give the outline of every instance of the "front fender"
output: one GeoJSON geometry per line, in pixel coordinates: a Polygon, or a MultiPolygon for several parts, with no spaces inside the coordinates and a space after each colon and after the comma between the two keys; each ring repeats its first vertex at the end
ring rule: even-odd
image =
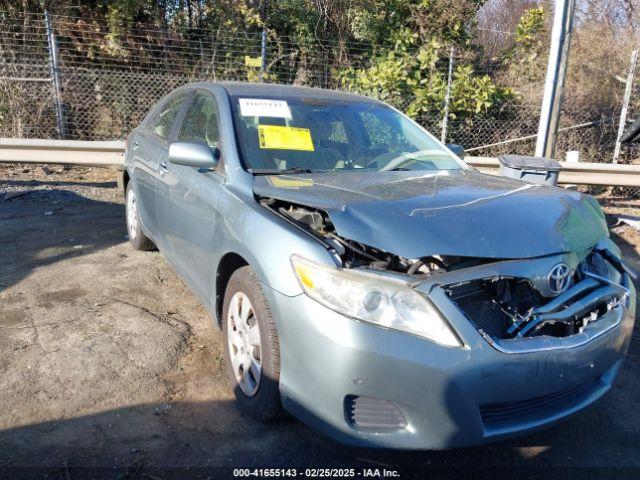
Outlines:
{"type": "MultiPolygon", "coordinates": [[[[301,295],[302,290],[293,272],[290,261],[291,255],[295,253],[321,263],[334,264],[332,257],[322,244],[300,229],[290,224],[262,206],[256,203],[236,214],[227,216],[224,221],[225,229],[216,263],[216,266],[227,253],[236,253],[245,259],[263,282],[271,288],[287,296],[301,295]]],[[[216,292],[215,284],[212,292],[216,292]]]]}

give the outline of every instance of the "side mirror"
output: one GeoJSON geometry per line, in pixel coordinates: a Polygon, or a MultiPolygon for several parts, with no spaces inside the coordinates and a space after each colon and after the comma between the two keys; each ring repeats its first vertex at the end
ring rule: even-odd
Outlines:
{"type": "Polygon", "coordinates": [[[194,167],[206,169],[211,169],[217,166],[220,156],[220,150],[216,147],[210,147],[204,143],[192,142],[173,142],[169,148],[169,161],[174,164],[194,167]]]}
{"type": "Polygon", "coordinates": [[[465,155],[465,152],[464,147],[458,144],[447,144],[446,147],[456,155],[462,159],[465,155]]]}

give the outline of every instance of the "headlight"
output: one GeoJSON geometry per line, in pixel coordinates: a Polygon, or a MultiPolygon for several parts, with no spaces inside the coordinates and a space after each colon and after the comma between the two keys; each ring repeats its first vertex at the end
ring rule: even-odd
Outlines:
{"type": "Polygon", "coordinates": [[[308,296],[331,309],[347,316],[380,326],[413,334],[433,341],[446,346],[462,347],[461,342],[438,312],[426,298],[402,282],[383,278],[382,276],[358,271],[334,268],[308,260],[294,254],[291,258],[294,271],[302,288],[308,296]]]}

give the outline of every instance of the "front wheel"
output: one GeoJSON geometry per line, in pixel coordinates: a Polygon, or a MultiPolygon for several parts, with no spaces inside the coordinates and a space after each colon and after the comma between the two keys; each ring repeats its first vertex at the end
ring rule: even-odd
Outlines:
{"type": "Polygon", "coordinates": [[[147,251],[154,249],[155,247],[153,243],[142,231],[137,200],[133,187],[133,183],[131,181],[127,184],[125,197],[126,203],[126,217],[127,229],[130,243],[136,250],[147,251]]]}
{"type": "Polygon", "coordinates": [[[250,416],[261,421],[271,420],[279,416],[281,412],[279,385],[280,359],[278,334],[269,306],[260,286],[259,278],[248,265],[237,270],[232,274],[225,293],[222,322],[225,351],[230,381],[241,409],[250,416]]]}

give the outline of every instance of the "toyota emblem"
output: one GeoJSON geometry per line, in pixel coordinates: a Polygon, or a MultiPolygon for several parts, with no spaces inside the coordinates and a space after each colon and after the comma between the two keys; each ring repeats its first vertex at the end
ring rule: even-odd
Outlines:
{"type": "Polygon", "coordinates": [[[559,263],[552,268],[549,273],[547,279],[549,289],[552,293],[556,295],[561,293],[566,290],[569,285],[570,281],[570,275],[571,271],[568,266],[564,263],[559,263]]]}

